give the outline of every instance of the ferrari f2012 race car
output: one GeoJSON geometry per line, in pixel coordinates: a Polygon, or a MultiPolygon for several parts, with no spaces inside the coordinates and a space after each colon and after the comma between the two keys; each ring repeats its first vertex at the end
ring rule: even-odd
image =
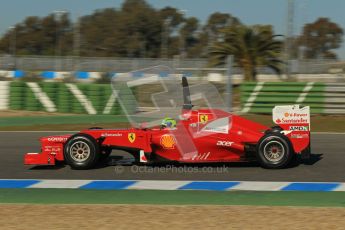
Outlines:
{"type": "Polygon", "coordinates": [[[165,119],[161,126],[146,128],[108,129],[94,128],[83,130],[73,135],[50,136],[41,138],[41,153],[26,153],[23,162],[27,165],[54,165],[58,162],[64,162],[74,169],[90,169],[99,161],[109,156],[112,150],[123,150],[132,154],[137,162],[150,163],[165,161],[171,162],[194,163],[231,162],[257,161],[265,168],[285,168],[299,155],[307,158],[310,154],[310,110],[308,106],[291,105],[277,106],[273,109],[273,120],[276,125],[271,128],[244,118],[240,116],[217,109],[205,109],[193,110],[192,107],[187,79],[182,77],[183,91],[183,107],[178,121],[171,119],[165,119]]]}

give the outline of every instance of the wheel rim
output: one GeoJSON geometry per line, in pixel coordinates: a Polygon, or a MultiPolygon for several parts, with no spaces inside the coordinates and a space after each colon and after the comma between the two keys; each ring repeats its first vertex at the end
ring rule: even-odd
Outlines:
{"type": "Polygon", "coordinates": [[[283,144],[277,141],[270,141],[264,146],[263,150],[265,158],[271,162],[276,163],[277,163],[282,160],[285,154],[285,150],[283,144]]]}
{"type": "Polygon", "coordinates": [[[86,160],[87,160],[90,155],[90,148],[85,142],[81,141],[78,141],[74,143],[73,144],[70,148],[70,154],[73,160],[77,162],[82,162],[86,160]]]}

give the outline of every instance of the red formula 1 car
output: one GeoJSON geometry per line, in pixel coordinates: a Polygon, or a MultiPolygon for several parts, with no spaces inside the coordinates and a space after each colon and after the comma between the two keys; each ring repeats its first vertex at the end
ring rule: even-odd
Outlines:
{"type": "Polygon", "coordinates": [[[310,156],[310,112],[307,106],[302,108],[298,105],[286,106],[276,106],[273,110],[273,120],[277,125],[271,128],[224,111],[215,109],[208,109],[192,110],[187,80],[183,77],[182,82],[184,89],[184,104],[180,118],[176,125],[171,126],[172,122],[168,122],[168,125],[150,128],[110,129],[87,129],[73,135],[65,135],[42,137],[40,141],[42,146],[41,153],[26,153],[24,161],[26,165],[55,165],[57,161],[65,162],[75,169],[85,169],[92,168],[100,159],[104,159],[114,150],[123,150],[132,154],[137,162],[151,162],[166,161],[192,163],[258,161],[264,168],[284,168],[298,155],[305,157],[310,156]]]}

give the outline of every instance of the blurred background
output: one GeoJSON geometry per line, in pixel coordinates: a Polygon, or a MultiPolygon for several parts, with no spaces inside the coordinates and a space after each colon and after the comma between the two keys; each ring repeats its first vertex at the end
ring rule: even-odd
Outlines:
{"type": "MultiPolygon", "coordinates": [[[[313,114],[345,114],[345,49],[343,43],[345,23],[342,10],[345,6],[345,2],[338,0],[325,1],[297,0],[227,1],[223,0],[211,1],[202,0],[197,2],[173,0],[169,1],[146,0],[100,1],[63,1],[48,3],[42,0],[33,0],[25,2],[15,0],[5,4],[1,9],[2,17],[0,24],[0,111],[17,110],[91,114],[121,114],[121,108],[112,95],[110,84],[111,78],[127,72],[153,66],[162,65],[170,67],[174,74],[183,74],[189,77],[191,82],[210,82],[216,86],[233,111],[248,113],[270,113],[273,106],[277,104],[303,104],[311,106],[313,114]],[[92,108],[85,106],[88,102],[92,108]]],[[[136,90],[136,95],[143,100],[150,100],[145,94],[152,94],[156,87],[149,85],[136,90]]],[[[151,106],[148,101],[144,101],[142,110],[151,106]]],[[[165,77],[166,73],[158,73],[161,77],[165,77]]],[[[139,73],[132,78],[141,77],[139,73]]],[[[134,113],[139,108],[133,108],[134,113]]]]}

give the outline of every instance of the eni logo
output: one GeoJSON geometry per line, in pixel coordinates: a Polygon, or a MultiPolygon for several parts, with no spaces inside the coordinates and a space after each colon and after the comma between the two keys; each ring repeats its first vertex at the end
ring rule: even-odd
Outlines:
{"type": "Polygon", "coordinates": [[[134,142],[136,138],[136,134],[134,133],[129,133],[128,135],[128,139],[132,144],[134,142]]]}
{"type": "Polygon", "coordinates": [[[164,135],[162,135],[160,141],[161,146],[166,149],[174,149],[175,147],[176,142],[174,137],[172,135],[166,134],[164,135]]]}
{"type": "Polygon", "coordinates": [[[209,118],[208,115],[204,114],[200,114],[199,117],[199,122],[202,123],[206,123],[207,122],[209,118]]]}

